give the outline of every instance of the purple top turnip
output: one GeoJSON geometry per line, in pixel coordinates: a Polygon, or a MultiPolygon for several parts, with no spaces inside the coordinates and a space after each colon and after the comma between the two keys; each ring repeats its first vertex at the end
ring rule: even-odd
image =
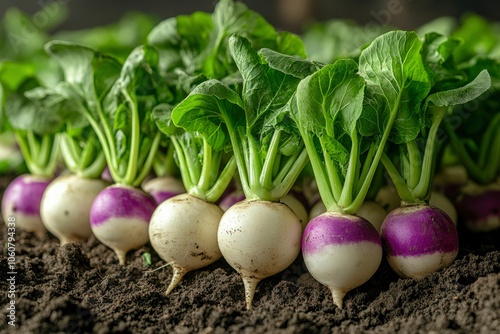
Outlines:
{"type": "Polygon", "coordinates": [[[2,214],[4,222],[8,222],[15,221],[16,227],[27,231],[41,233],[46,232],[46,229],[42,222],[40,215],[40,204],[45,190],[51,181],[49,178],[28,174],[24,174],[15,178],[6,188],[2,200],[2,214]]]}

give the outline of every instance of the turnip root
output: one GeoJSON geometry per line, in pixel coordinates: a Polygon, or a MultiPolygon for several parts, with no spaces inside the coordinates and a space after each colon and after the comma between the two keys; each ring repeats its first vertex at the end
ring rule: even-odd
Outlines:
{"type": "Polygon", "coordinates": [[[458,214],[465,227],[471,231],[476,232],[488,232],[500,228],[500,184],[492,184],[488,186],[480,186],[470,182],[469,184],[461,189],[461,194],[457,199],[456,206],[458,214]]]}
{"type": "Polygon", "coordinates": [[[380,188],[375,198],[375,202],[385,209],[388,213],[397,208],[401,206],[401,199],[398,194],[395,188],[389,185],[385,185],[380,188]]]}
{"type": "Polygon", "coordinates": [[[28,174],[24,174],[15,178],[6,188],[2,200],[2,214],[4,222],[11,222],[14,217],[16,227],[26,231],[38,233],[44,233],[47,231],[40,216],[40,205],[42,198],[44,192],[51,181],[50,178],[28,174]]]}
{"type": "Polygon", "coordinates": [[[90,209],[95,198],[103,189],[110,185],[108,182],[101,179],[93,179],[85,178],[72,174],[66,174],[55,179],[47,187],[42,198],[40,206],[40,214],[44,225],[47,229],[50,232],[60,240],[61,245],[71,242],[80,242],[86,240],[91,236],[92,232],[90,225],[90,209]]]}
{"type": "Polygon", "coordinates": [[[394,210],[388,214],[381,228],[382,241],[388,262],[393,270],[399,275],[403,277],[420,279],[451,264],[458,254],[458,234],[455,226],[447,214],[438,208],[423,204],[418,205],[407,205],[394,210]]]}
{"type": "Polygon", "coordinates": [[[114,250],[118,257],[120,265],[124,265],[126,261],[126,254],[129,250],[141,247],[149,241],[148,230],[150,219],[156,207],[156,203],[152,197],[140,189],[123,185],[111,185],[99,193],[95,199],[91,207],[90,216],[91,229],[97,239],[110,248],[114,250]]]}
{"type": "Polygon", "coordinates": [[[251,309],[256,286],[258,282],[287,268],[296,258],[300,251],[302,229],[299,219],[287,205],[277,202],[258,200],[244,200],[230,207],[221,218],[217,235],[219,247],[224,258],[242,277],[245,288],[246,309],[251,309]]]}
{"type": "Polygon", "coordinates": [[[376,271],[381,263],[382,255],[382,247],[380,237],[373,225],[363,218],[357,216],[328,211],[312,219],[306,227],[302,239],[302,251],[306,267],[313,277],[319,282],[328,287],[332,294],[334,304],[342,308],[344,295],[349,291],[365,283],[376,271]]]}
{"type": "Polygon", "coordinates": [[[206,266],[218,260],[222,255],[217,244],[217,231],[223,212],[219,206],[189,194],[180,194],[162,202],[153,213],[149,227],[149,236],[151,244],[160,257],[173,267],[173,276],[171,282],[166,291],[167,296],[181,280],[186,273],[206,266]]]}

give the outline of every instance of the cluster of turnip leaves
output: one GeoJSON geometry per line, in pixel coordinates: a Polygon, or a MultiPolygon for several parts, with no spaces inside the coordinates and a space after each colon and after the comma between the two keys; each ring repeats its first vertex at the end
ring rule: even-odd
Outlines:
{"type": "MultiPolygon", "coordinates": [[[[43,73],[30,61],[2,61],[0,72],[3,112],[13,130],[30,172],[45,177],[54,177],[60,149],[66,167],[74,174],[88,178],[99,178],[106,165],[113,181],[119,186],[140,187],[155,165],[171,152],[188,195],[216,204],[233,180],[235,172],[246,200],[277,202],[290,192],[309,164],[326,211],[344,215],[356,214],[384,168],[405,206],[427,205],[431,195],[433,177],[438,164],[447,163],[442,152],[447,150],[453,164],[460,160],[473,180],[482,184],[493,183],[500,171],[500,119],[493,96],[498,95],[497,29],[477,16],[468,17],[458,28],[450,21],[439,21],[415,31],[403,31],[386,27],[372,35],[350,22],[336,21],[330,26],[316,26],[302,37],[278,31],[260,15],[239,2],[220,0],[212,13],[197,12],[167,19],[154,26],[143,43],[127,53],[101,49],[63,40],[52,40],[44,45],[46,67],[43,73]],[[453,121],[472,100],[478,105],[471,118],[471,126],[454,126],[453,121]]],[[[300,249],[301,231],[292,230],[288,239],[295,247],[281,264],[265,263],[263,273],[261,268],[245,268],[240,258],[233,261],[229,248],[219,244],[223,257],[241,273],[247,288],[247,308],[251,305],[255,285],[259,280],[284,268],[294,260],[300,249]]],[[[303,237],[302,250],[313,276],[330,288],[338,306],[348,287],[336,286],[325,273],[314,273],[315,248],[307,243],[320,241],[303,237]]],[[[160,255],[178,271],[172,289],[186,271],[197,269],[197,265],[180,266],[178,259],[160,255]]],[[[121,248],[113,244],[115,250],[126,253],[130,244],[121,248]]],[[[381,254],[380,242],[369,237],[381,254]]],[[[315,233],[306,227],[304,237],[315,233]]],[[[102,222],[95,221],[95,234],[102,222]]],[[[414,275],[401,270],[403,277],[414,275]]]]}

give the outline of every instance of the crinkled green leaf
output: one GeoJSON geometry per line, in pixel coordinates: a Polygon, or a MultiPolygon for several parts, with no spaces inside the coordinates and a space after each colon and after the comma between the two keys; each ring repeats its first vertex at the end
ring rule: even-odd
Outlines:
{"type": "MultiPolygon", "coordinates": [[[[214,150],[218,151],[223,149],[229,142],[228,126],[233,128],[238,126],[244,119],[242,107],[242,102],[238,94],[219,81],[213,79],[204,82],[194,89],[192,93],[173,109],[171,117],[175,125],[179,126],[190,132],[198,132],[202,134],[214,150]]],[[[167,122],[160,122],[160,128],[170,126],[167,122]]]]}
{"type": "Polygon", "coordinates": [[[431,87],[429,76],[421,55],[422,43],[415,32],[391,31],[377,38],[361,53],[359,63],[359,74],[366,80],[365,101],[365,110],[360,120],[360,134],[367,136],[383,134],[391,118],[394,118],[389,139],[397,144],[414,140],[420,131],[420,126],[424,119],[421,109],[421,104],[428,94],[431,87]]]}

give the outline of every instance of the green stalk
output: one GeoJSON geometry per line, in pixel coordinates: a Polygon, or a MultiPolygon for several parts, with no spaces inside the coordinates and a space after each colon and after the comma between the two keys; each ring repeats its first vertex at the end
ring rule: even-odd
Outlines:
{"type": "Polygon", "coordinates": [[[400,197],[404,202],[409,203],[414,203],[419,202],[415,198],[405,181],[401,176],[397,169],[392,162],[388,156],[384,153],[381,158],[381,162],[382,162],[392,181],[400,197]]]}
{"type": "Polygon", "coordinates": [[[364,182],[367,176],[376,151],[377,146],[375,142],[372,142],[369,149],[364,162],[356,189],[357,194],[360,190],[361,186],[364,182]]]}
{"type": "Polygon", "coordinates": [[[220,174],[217,180],[210,189],[206,191],[205,196],[205,200],[214,204],[222,195],[231,181],[235,172],[237,167],[236,164],[236,160],[234,156],[232,156],[220,174]]]}
{"type": "Polygon", "coordinates": [[[114,137],[100,104],[97,104],[100,125],[98,122],[93,116],[86,112],[87,119],[98,137],[104,151],[110,172],[114,180],[122,179],[118,171],[118,167],[116,159],[117,156],[116,151],[116,147],[114,137]],[[101,130],[104,129],[104,132],[101,130]]]}
{"type": "Polygon", "coordinates": [[[490,155],[490,159],[489,159],[487,164],[484,168],[484,174],[486,180],[491,180],[491,184],[496,176],[497,170],[500,163],[500,130],[497,129],[496,135],[493,139],[492,144],[489,151],[490,155]]]}
{"type": "Polygon", "coordinates": [[[245,136],[236,136],[236,131],[231,125],[231,121],[224,119],[225,123],[227,126],[231,142],[240,180],[241,186],[247,200],[251,195],[251,193],[246,165],[245,156],[246,156],[244,147],[239,145],[244,145],[245,141],[244,142],[245,136]]]}
{"type": "Polygon", "coordinates": [[[421,172],[417,186],[414,188],[413,192],[414,196],[418,199],[425,199],[429,193],[429,189],[432,185],[431,184],[433,173],[434,156],[435,146],[437,139],[437,132],[439,128],[441,121],[446,113],[447,107],[437,107],[432,109],[436,110],[435,111],[433,122],[430,128],[425,147],[424,156],[422,162],[422,167],[421,172]]]}
{"type": "Polygon", "coordinates": [[[130,149],[126,173],[124,179],[125,184],[129,185],[133,184],[137,176],[138,163],[138,159],[140,146],[140,122],[137,107],[133,100],[128,93],[124,90],[122,90],[123,95],[125,96],[126,100],[130,107],[132,119],[131,129],[132,133],[130,145],[130,149]]]}
{"type": "Polygon", "coordinates": [[[273,187],[273,176],[274,164],[276,160],[276,156],[278,151],[280,138],[281,138],[281,130],[275,130],[272,137],[268,152],[267,153],[265,159],[260,176],[260,183],[264,189],[271,190],[273,187]]]}
{"type": "MultiPolygon", "coordinates": [[[[282,166],[277,166],[280,168],[279,172],[273,180],[273,189],[277,184],[281,183],[286,176],[294,165],[299,155],[303,151],[299,151],[288,157],[286,161],[282,166]]],[[[276,160],[281,160],[281,155],[278,155],[279,159],[276,160]]]]}
{"type": "MultiPolygon", "coordinates": [[[[496,152],[491,150],[491,146],[495,144],[495,142],[492,143],[493,138],[498,131],[498,129],[500,126],[500,113],[497,113],[492,120],[488,126],[482,138],[480,146],[479,159],[478,166],[483,169],[489,164],[488,158],[492,152],[496,152]]],[[[498,139],[498,134],[496,136],[498,139]]]]}
{"type": "Polygon", "coordinates": [[[270,194],[272,200],[278,200],[285,196],[290,190],[293,186],[295,181],[298,177],[301,172],[308,162],[309,160],[307,152],[305,148],[303,148],[297,159],[294,163],[292,167],[285,177],[282,182],[276,185],[272,190],[270,194]]]}
{"type": "Polygon", "coordinates": [[[191,174],[189,170],[183,150],[178,140],[175,136],[170,137],[171,141],[171,142],[174,146],[178,159],[181,172],[181,177],[186,190],[193,188],[194,184],[190,174],[191,174]]]}
{"type": "Polygon", "coordinates": [[[95,151],[94,142],[90,139],[85,145],[85,146],[82,151],[81,156],[79,163],[79,169],[83,170],[84,169],[91,164],[95,157],[95,151]]]}
{"type": "Polygon", "coordinates": [[[38,164],[39,160],[39,153],[40,151],[39,144],[34,133],[30,130],[26,130],[26,137],[28,141],[28,146],[31,153],[32,160],[37,164],[38,164]]]}
{"type": "Polygon", "coordinates": [[[159,146],[160,145],[161,133],[157,132],[148,150],[148,155],[145,161],[141,164],[142,168],[134,180],[131,186],[138,187],[150,172],[159,146]]]}
{"type": "Polygon", "coordinates": [[[314,174],[318,188],[319,193],[323,202],[328,210],[333,210],[340,213],[340,209],[337,205],[333,192],[332,186],[329,178],[328,173],[324,167],[325,164],[320,160],[314,144],[313,139],[305,133],[301,131],[301,133],[305,146],[307,152],[312,152],[309,156],[309,160],[311,164],[314,174]]]}
{"type": "Polygon", "coordinates": [[[412,189],[416,187],[419,181],[421,173],[422,160],[421,155],[415,140],[407,142],[406,147],[408,151],[409,163],[409,171],[408,186],[412,189]]]}
{"type": "Polygon", "coordinates": [[[205,190],[209,188],[211,179],[212,165],[212,148],[207,142],[204,136],[203,139],[203,162],[201,174],[198,183],[197,187],[200,189],[205,190]]]}
{"type": "Polygon", "coordinates": [[[46,166],[49,164],[50,160],[51,151],[52,151],[54,143],[54,136],[56,135],[42,135],[41,142],[39,146],[40,151],[39,152],[39,164],[42,166],[46,166]]]}
{"type": "Polygon", "coordinates": [[[450,138],[450,142],[452,147],[454,151],[459,157],[462,163],[474,180],[478,181],[478,182],[486,185],[487,181],[484,177],[482,169],[474,162],[468,153],[462,141],[458,137],[453,129],[449,123],[445,121],[444,126],[450,138]]]}
{"type": "Polygon", "coordinates": [[[72,140],[66,134],[62,134],[62,136],[60,140],[60,147],[65,164],[69,170],[73,173],[75,173],[78,169],[77,155],[74,151],[73,145],[71,145],[72,140]]]}
{"type": "Polygon", "coordinates": [[[323,141],[320,140],[322,151],[323,156],[326,169],[326,173],[328,181],[327,181],[330,186],[331,191],[333,195],[334,200],[337,204],[342,192],[342,184],[341,184],[337,169],[333,163],[327,151],[323,141]]]}
{"type": "Polygon", "coordinates": [[[26,165],[28,169],[31,174],[40,175],[40,171],[38,167],[33,161],[31,155],[31,153],[29,145],[24,137],[25,133],[24,135],[21,131],[15,130],[14,131],[15,137],[26,164],[26,165]]]}
{"type": "Polygon", "coordinates": [[[250,188],[253,195],[251,198],[266,200],[271,200],[269,192],[265,189],[264,189],[260,183],[260,175],[262,171],[262,162],[260,157],[259,146],[257,142],[249,132],[248,135],[248,151],[250,164],[248,166],[250,167],[249,172],[249,178],[250,188]]]}
{"type": "MultiPolygon", "coordinates": [[[[120,178],[118,172],[117,174],[115,157],[116,157],[114,145],[114,141],[112,142],[107,141],[107,134],[103,133],[102,129],[94,118],[89,114],[87,110],[82,108],[81,110],[85,110],[84,114],[90,125],[94,131],[101,145],[101,148],[103,152],[107,162],[110,174],[115,182],[120,178]],[[108,146],[113,143],[113,147],[108,146]]],[[[100,114],[102,111],[99,106],[100,114]]],[[[104,128],[106,133],[106,125],[104,128]]]]}
{"type": "Polygon", "coordinates": [[[92,163],[81,170],[77,173],[74,173],[82,177],[92,179],[96,179],[100,177],[106,165],[106,160],[104,155],[103,152],[99,152],[92,163]]]}
{"type": "Polygon", "coordinates": [[[359,157],[359,147],[357,133],[357,129],[354,129],[351,134],[351,139],[352,143],[348,166],[345,179],[344,184],[341,195],[337,203],[339,207],[345,207],[349,205],[352,201],[352,197],[354,184],[356,176],[357,164],[359,157]]]}
{"type": "Polygon", "coordinates": [[[400,103],[401,96],[399,94],[396,105],[395,110],[391,110],[390,116],[382,137],[380,141],[374,158],[370,166],[367,176],[362,185],[353,202],[349,206],[345,208],[345,212],[355,214],[359,208],[362,204],[365,198],[376,170],[377,168],[385,148],[386,143],[389,137],[395,119],[397,115],[398,110],[397,109],[400,103]]]}

